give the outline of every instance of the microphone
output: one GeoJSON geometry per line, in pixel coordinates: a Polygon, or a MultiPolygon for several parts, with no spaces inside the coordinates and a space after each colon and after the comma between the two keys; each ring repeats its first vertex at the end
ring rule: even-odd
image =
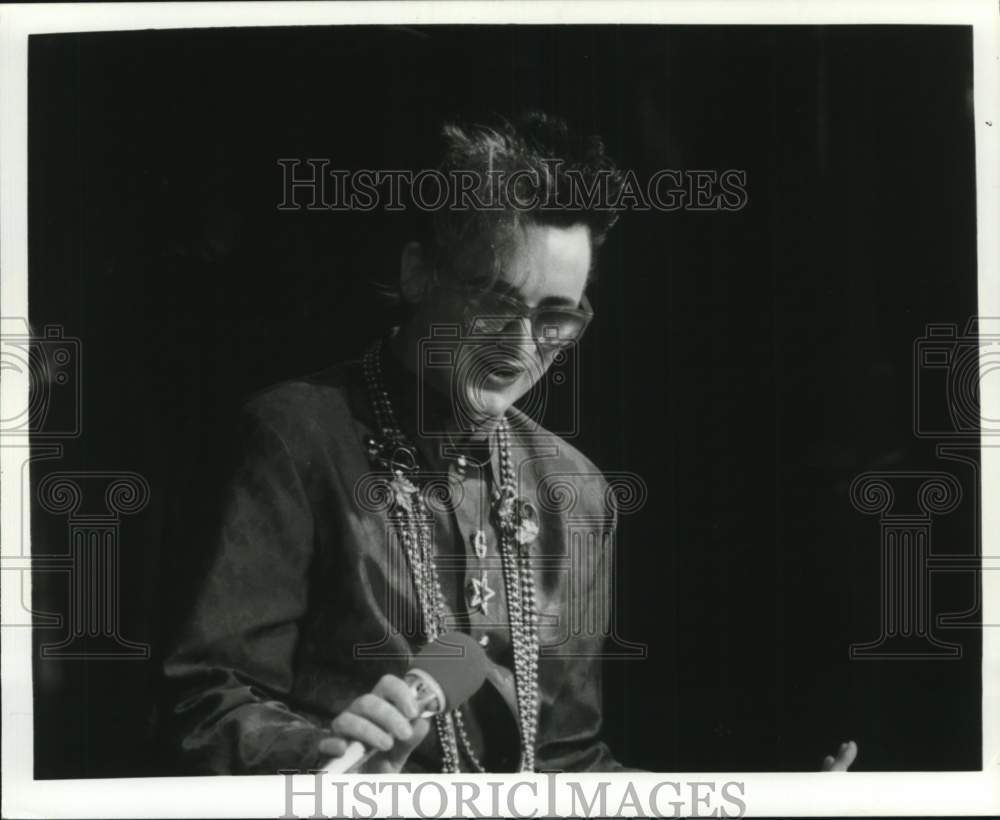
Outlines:
{"type": "MultiPolygon", "coordinates": [[[[487,677],[488,660],[481,646],[467,634],[455,631],[445,634],[423,647],[415,657],[411,668],[404,677],[416,699],[421,718],[428,718],[462,705],[481,688],[487,677]]],[[[356,739],[350,743],[343,755],[332,758],[319,768],[333,774],[353,773],[377,753],[377,749],[368,749],[356,739]]]]}

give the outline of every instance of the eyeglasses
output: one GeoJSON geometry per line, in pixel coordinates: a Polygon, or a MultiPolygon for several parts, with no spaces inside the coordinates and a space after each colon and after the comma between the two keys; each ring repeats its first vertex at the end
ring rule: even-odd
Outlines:
{"type": "MultiPolygon", "coordinates": [[[[592,307],[584,294],[578,307],[574,308],[560,305],[544,305],[530,307],[520,300],[494,290],[472,295],[471,300],[465,307],[465,319],[471,335],[499,335],[503,334],[522,335],[524,319],[530,320],[531,336],[538,346],[557,349],[569,347],[581,337],[594,315],[592,307]]],[[[468,290],[458,291],[469,296],[468,290]]]]}

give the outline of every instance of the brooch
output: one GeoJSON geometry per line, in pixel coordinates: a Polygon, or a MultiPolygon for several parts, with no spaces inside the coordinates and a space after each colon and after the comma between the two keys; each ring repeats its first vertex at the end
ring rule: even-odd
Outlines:
{"type": "Polygon", "coordinates": [[[533,504],[526,500],[518,498],[515,504],[515,515],[517,523],[514,533],[515,541],[522,547],[528,546],[536,540],[539,530],[537,513],[533,504]]]}
{"type": "Polygon", "coordinates": [[[519,546],[524,547],[530,545],[536,540],[539,530],[537,511],[531,502],[515,496],[512,487],[506,487],[501,489],[494,503],[494,515],[496,524],[503,532],[512,537],[519,546]]]}

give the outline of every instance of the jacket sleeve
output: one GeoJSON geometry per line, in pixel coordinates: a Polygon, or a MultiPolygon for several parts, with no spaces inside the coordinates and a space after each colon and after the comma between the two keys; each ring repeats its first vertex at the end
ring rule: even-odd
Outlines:
{"type": "Polygon", "coordinates": [[[222,515],[214,537],[208,569],[181,632],[163,666],[167,694],[165,738],[185,771],[209,774],[274,773],[283,768],[305,769],[319,764],[318,740],[329,734],[318,717],[296,709],[290,698],[299,622],[308,607],[308,575],[314,547],[312,513],[302,479],[284,440],[259,414],[248,408],[243,417],[240,456],[223,493],[222,515]]]}

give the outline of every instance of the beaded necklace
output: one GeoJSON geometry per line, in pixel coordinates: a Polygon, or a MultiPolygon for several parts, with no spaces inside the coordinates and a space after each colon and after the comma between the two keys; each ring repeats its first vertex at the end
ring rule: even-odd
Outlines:
{"type": "MultiPolygon", "coordinates": [[[[500,465],[500,485],[492,494],[492,517],[500,533],[499,546],[514,657],[514,670],[521,736],[520,772],[534,772],[538,705],[538,670],[539,640],[534,581],[528,549],[538,533],[537,517],[531,504],[517,497],[515,477],[510,451],[510,433],[506,417],[501,418],[496,428],[500,465]]],[[[371,460],[390,467],[392,477],[387,481],[393,502],[388,517],[400,535],[417,595],[427,641],[432,641],[446,630],[447,609],[435,560],[435,551],[431,533],[433,518],[421,489],[416,448],[408,441],[398,423],[382,376],[383,339],[371,346],[363,357],[363,368],[369,395],[382,442],[371,438],[365,441],[371,460]]],[[[465,728],[461,707],[436,715],[435,724],[441,744],[444,773],[461,772],[459,744],[475,771],[486,771],[473,750],[465,728]]]]}

